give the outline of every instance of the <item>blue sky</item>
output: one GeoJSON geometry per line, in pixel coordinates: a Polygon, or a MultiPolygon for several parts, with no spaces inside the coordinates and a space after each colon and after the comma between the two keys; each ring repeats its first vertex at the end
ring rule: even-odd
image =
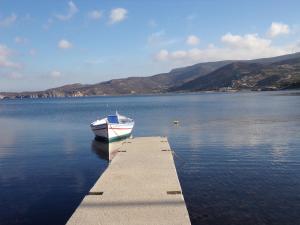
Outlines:
{"type": "Polygon", "coordinates": [[[71,83],[95,83],[115,78],[120,78],[130,76],[145,76],[168,71],[173,68],[189,65],[200,62],[228,59],[248,59],[280,55],[300,51],[300,1],[221,1],[214,0],[160,1],[156,0],[150,1],[134,0],[130,1],[78,0],[45,0],[41,1],[25,0],[0,0],[0,91],[10,91],[41,90],[71,83]]]}

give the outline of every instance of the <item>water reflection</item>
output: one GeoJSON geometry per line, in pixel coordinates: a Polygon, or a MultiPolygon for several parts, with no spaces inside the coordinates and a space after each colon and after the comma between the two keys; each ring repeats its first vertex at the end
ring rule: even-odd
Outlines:
{"type": "Polygon", "coordinates": [[[18,124],[16,123],[12,123],[15,121],[11,120],[6,120],[0,119],[0,159],[2,158],[9,157],[9,155],[13,154],[15,150],[14,144],[15,144],[18,131],[17,133],[16,129],[18,124]]]}
{"type": "Polygon", "coordinates": [[[109,143],[102,141],[97,140],[93,140],[91,144],[92,151],[100,158],[110,162],[115,156],[118,152],[118,151],[122,146],[125,140],[109,143]]]}
{"type": "Polygon", "coordinates": [[[300,97],[293,95],[263,92],[265,93],[239,93],[231,94],[217,93],[192,95],[158,96],[105,97],[85,98],[0,101],[0,224],[64,224],[105,169],[108,163],[122,148],[124,142],[104,143],[91,140],[92,134],[88,125],[92,119],[107,111],[107,104],[116,106],[119,110],[135,119],[134,136],[167,136],[172,148],[176,153],[175,162],[187,205],[193,224],[259,224],[300,224],[300,150],[300,97]],[[174,119],[180,121],[179,127],[173,124],[174,119]]]}

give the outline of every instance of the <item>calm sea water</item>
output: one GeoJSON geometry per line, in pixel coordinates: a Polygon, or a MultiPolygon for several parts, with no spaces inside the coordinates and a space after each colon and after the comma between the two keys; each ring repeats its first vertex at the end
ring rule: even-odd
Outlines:
{"type": "Polygon", "coordinates": [[[89,122],[117,109],[121,113],[131,116],[136,122],[134,136],[162,135],[168,136],[172,149],[176,152],[175,161],[187,205],[193,224],[204,224],[227,225],[267,224],[290,225],[300,224],[300,95],[283,92],[264,92],[262,93],[213,93],[182,95],[115,97],[103,97],[56,99],[0,101],[0,224],[64,224],[69,218],[84,196],[108,165],[107,161],[100,158],[92,149],[93,135],[89,129],[89,122]],[[180,126],[173,125],[172,120],[180,120],[180,126]]]}

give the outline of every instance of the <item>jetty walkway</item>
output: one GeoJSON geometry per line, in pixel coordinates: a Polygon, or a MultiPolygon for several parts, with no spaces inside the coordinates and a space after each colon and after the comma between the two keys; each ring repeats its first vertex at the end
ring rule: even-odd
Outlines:
{"type": "Polygon", "coordinates": [[[189,225],[191,224],[178,178],[171,149],[166,137],[142,137],[124,140],[125,141],[108,167],[95,184],[90,191],[84,198],[79,206],[66,224],[73,225],[91,225],[95,224],[100,225],[140,225],[144,224],[149,225],[189,225]]]}

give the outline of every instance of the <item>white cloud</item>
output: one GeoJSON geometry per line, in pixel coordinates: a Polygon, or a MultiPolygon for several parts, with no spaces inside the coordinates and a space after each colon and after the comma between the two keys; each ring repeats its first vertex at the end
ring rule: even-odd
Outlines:
{"type": "Polygon", "coordinates": [[[189,52],[187,52],[183,50],[178,50],[170,53],[170,57],[174,59],[181,59],[186,57],[188,53],[189,52]]]}
{"type": "Polygon", "coordinates": [[[56,14],[55,17],[60,20],[65,21],[69,20],[79,11],[77,7],[73,1],[69,1],[68,4],[68,9],[67,13],[63,15],[64,14],[56,14]]]}
{"type": "Polygon", "coordinates": [[[281,35],[288,34],[290,33],[290,30],[288,25],[283,23],[277,22],[272,22],[272,23],[267,33],[268,36],[273,38],[274,37],[281,35]]]}
{"type": "Polygon", "coordinates": [[[102,15],[101,11],[97,10],[92,10],[94,11],[90,11],[88,14],[88,17],[91,19],[95,20],[99,20],[102,16],[102,15]]]}
{"type": "Polygon", "coordinates": [[[110,13],[110,24],[112,24],[120,22],[124,20],[125,19],[126,19],[128,11],[126,9],[122,8],[114,8],[116,9],[112,9],[110,13]]]}
{"type": "Polygon", "coordinates": [[[235,48],[239,48],[256,49],[267,48],[270,46],[271,42],[271,40],[265,39],[259,37],[258,34],[247,34],[243,36],[238,35],[234,35],[230,33],[227,33],[221,37],[221,41],[226,44],[230,47],[235,48]]]}
{"type": "Polygon", "coordinates": [[[200,41],[200,40],[197,36],[193,35],[189,35],[186,40],[186,44],[191,45],[198,45],[200,41]]]}
{"type": "Polygon", "coordinates": [[[169,59],[169,52],[167,50],[163,49],[161,50],[155,55],[155,59],[159,61],[165,61],[169,59]]]}
{"type": "Polygon", "coordinates": [[[59,41],[58,46],[59,48],[64,49],[69,49],[73,47],[72,43],[65,39],[63,39],[59,41]]]}
{"type": "Polygon", "coordinates": [[[4,45],[1,45],[0,43],[0,68],[20,68],[20,66],[19,64],[15,62],[10,59],[13,54],[12,50],[11,50],[4,45]]]}
{"type": "Polygon", "coordinates": [[[51,72],[50,73],[50,77],[53,78],[60,78],[62,75],[63,74],[59,71],[55,70],[51,72]]]}
{"type": "Polygon", "coordinates": [[[17,19],[17,15],[13,13],[11,15],[4,18],[0,20],[0,27],[8,27],[14,23],[17,19]]]}
{"type": "Polygon", "coordinates": [[[178,49],[174,51],[169,51],[165,49],[160,50],[154,57],[156,61],[161,61],[166,63],[170,63],[174,66],[180,66],[200,62],[236,59],[241,60],[253,59],[257,58],[277,56],[296,52],[300,51],[300,47],[299,43],[296,43],[288,45],[279,46],[273,45],[271,40],[259,37],[260,36],[257,34],[235,35],[228,33],[221,37],[222,46],[215,46],[214,44],[210,44],[204,48],[193,48],[186,50],[178,49]]]}

